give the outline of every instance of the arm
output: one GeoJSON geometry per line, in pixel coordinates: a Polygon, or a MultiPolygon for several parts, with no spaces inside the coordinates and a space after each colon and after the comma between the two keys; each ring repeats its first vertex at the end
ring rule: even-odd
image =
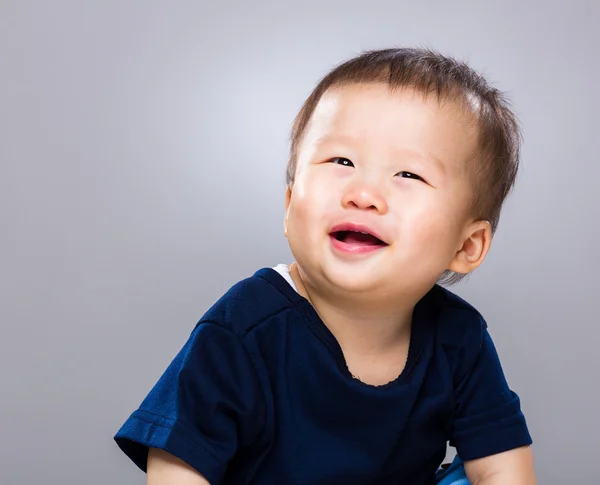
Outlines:
{"type": "Polygon", "coordinates": [[[471,331],[462,347],[464,357],[458,361],[460,379],[455,389],[456,405],[451,434],[451,444],[456,447],[459,457],[463,460],[466,474],[472,485],[536,485],[532,454],[530,446],[532,442],[525,419],[520,407],[520,400],[508,385],[494,345],[483,320],[480,334],[476,336],[471,331]]]}
{"type": "Polygon", "coordinates": [[[210,485],[206,479],[194,469],[183,461],[164,451],[156,448],[151,448],[148,453],[147,470],[147,485],[169,485],[173,484],[182,485],[210,485]]]}
{"type": "Polygon", "coordinates": [[[187,465],[197,471],[196,481],[189,482],[189,478],[183,478],[183,484],[220,484],[232,459],[257,442],[266,420],[266,407],[257,373],[249,355],[238,336],[223,326],[206,322],[197,326],[186,344],[171,363],[137,410],[132,413],[115,437],[116,442],[129,458],[143,471],[152,466],[150,477],[152,485],[179,485],[179,481],[171,477],[172,473],[184,477],[192,476],[187,465]],[[164,453],[149,451],[158,448],[164,453]],[[177,457],[179,461],[174,461],[171,457],[177,457]],[[200,475],[205,478],[197,482],[200,475]],[[165,452],[171,455],[166,459],[165,452]]]}
{"type": "Polygon", "coordinates": [[[472,485],[536,485],[537,481],[534,472],[532,448],[528,446],[518,448],[505,452],[470,461],[464,463],[466,475],[472,485]]]}

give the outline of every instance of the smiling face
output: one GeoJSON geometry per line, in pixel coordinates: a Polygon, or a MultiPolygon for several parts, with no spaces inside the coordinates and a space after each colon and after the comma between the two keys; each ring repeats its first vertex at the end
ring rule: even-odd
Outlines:
{"type": "Polygon", "coordinates": [[[426,292],[449,266],[469,236],[473,221],[467,216],[472,193],[466,166],[474,150],[478,133],[459,104],[452,102],[440,103],[435,96],[426,96],[407,88],[391,93],[386,84],[354,84],[329,90],[318,103],[299,148],[295,180],[288,190],[285,225],[290,248],[304,277],[314,286],[327,284],[341,291],[381,297],[426,292]]]}

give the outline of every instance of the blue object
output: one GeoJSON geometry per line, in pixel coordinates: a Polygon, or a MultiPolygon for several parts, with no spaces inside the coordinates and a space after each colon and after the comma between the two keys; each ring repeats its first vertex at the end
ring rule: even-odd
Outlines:
{"type": "Polygon", "coordinates": [[[436,475],[436,485],[470,485],[465,473],[463,462],[457,454],[450,466],[444,470],[439,470],[436,475]]]}
{"type": "Polygon", "coordinates": [[[448,439],[464,460],[474,459],[532,443],[516,396],[508,387],[483,318],[470,305],[443,288],[436,286],[415,306],[409,355],[404,372],[393,382],[376,388],[351,377],[339,344],[307,300],[301,296],[274,269],[264,269],[230,289],[199,321],[191,336],[137,410],[130,416],[115,437],[120,448],[144,471],[149,447],[161,448],[187,462],[214,484],[344,484],[434,484],[437,468],[445,456],[448,439]]]}

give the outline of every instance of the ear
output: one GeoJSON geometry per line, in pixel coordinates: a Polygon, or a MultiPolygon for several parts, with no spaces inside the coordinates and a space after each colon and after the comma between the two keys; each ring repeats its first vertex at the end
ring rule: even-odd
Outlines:
{"type": "Polygon", "coordinates": [[[291,200],[292,190],[292,184],[289,184],[286,190],[285,203],[284,229],[284,236],[288,237],[287,236],[287,230],[289,211],[290,204],[291,200]]]}
{"type": "Polygon", "coordinates": [[[470,273],[482,264],[489,251],[491,245],[492,237],[491,224],[487,221],[474,221],[467,229],[464,234],[462,245],[456,253],[449,266],[448,269],[456,273],[465,274],[470,273]]]}

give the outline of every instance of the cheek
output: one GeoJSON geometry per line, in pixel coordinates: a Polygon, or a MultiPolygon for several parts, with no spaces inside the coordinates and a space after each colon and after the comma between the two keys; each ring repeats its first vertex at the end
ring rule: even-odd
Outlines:
{"type": "Polygon", "coordinates": [[[307,239],[313,230],[314,222],[317,215],[317,207],[315,207],[314,199],[304,191],[300,187],[296,186],[292,195],[288,215],[288,232],[296,238],[307,239]]]}
{"type": "Polygon", "coordinates": [[[413,244],[427,251],[437,248],[441,250],[446,246],[446,243],[453,245],[456,238],[460,230],[459,218],[455,207],[448,201],[441,198],[433,197],[422,199],[420,204],[415,203],[409,205],[410,210],[400,214],[400,218],[403,222],[400,237],[407,237],[411,240],[413,244]]]}
{"type": "Polygon", "coordinates": [[[292,212],[295,222],[303,226],[308,226],[321,223],[325,219],[328,208],[332,206],[332,199],[335,192],[329,184],[323,182],[323,179],[319,177],[305,177],[297,181],[292,198],[290,217],[291,219],[292,212]]]}

